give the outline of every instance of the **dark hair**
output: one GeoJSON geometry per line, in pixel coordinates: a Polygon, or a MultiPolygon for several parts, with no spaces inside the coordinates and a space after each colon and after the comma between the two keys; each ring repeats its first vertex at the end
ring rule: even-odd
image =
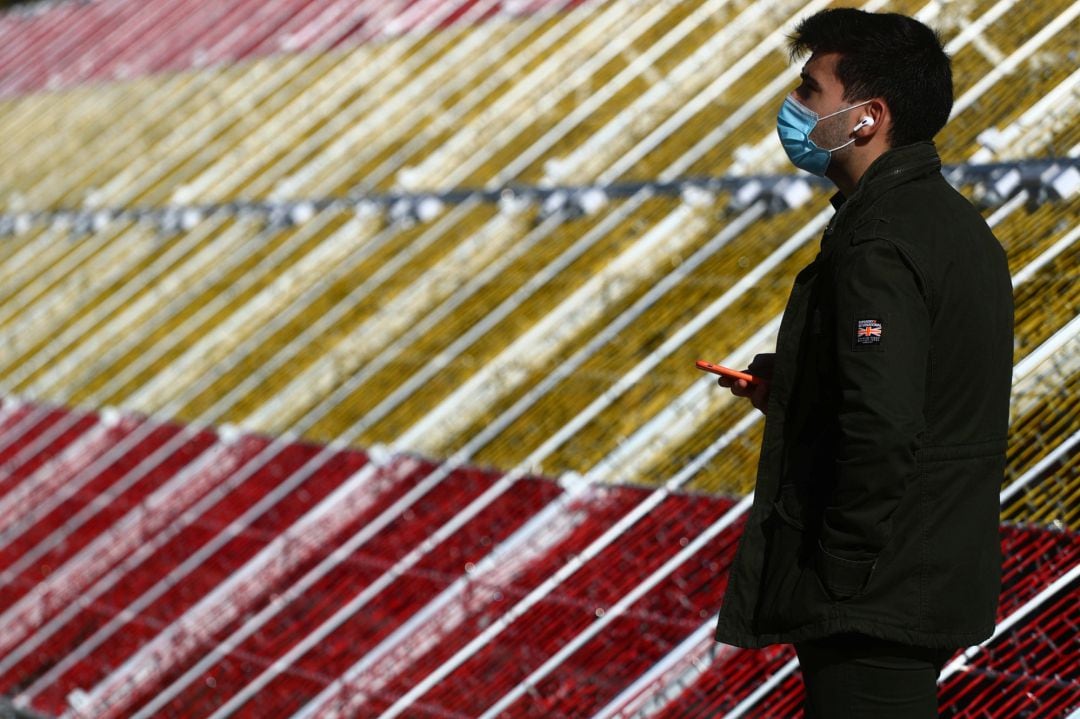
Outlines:
{"type": "Polygon", "coordinates": [[[844,100],[851,102],[880,97],[888,104],[893,122],[888,140],[893,147],[932,139],[948,120],[953,101],[952,75],[950,61],[937,34],[927,26],[912,18],[893,13],[870,13],[852,8],[837,8],[822,11],[803,20],[790,37],[790,51],[793,59],[805,53],[840,53],[836,73],[844,88],[844,100]]]}

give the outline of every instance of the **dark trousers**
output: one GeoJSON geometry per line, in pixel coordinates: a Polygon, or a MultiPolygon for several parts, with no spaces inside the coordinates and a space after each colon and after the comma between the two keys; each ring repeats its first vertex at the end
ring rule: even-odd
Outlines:
{"type": "Polygon", "coordinates": [[[858,634],[842,634],[795,644],[806,691],[804,710],[805,719],[937,719],[938,713],[936,680],[944,664],[955,651],[905,645],[858,634]]]}

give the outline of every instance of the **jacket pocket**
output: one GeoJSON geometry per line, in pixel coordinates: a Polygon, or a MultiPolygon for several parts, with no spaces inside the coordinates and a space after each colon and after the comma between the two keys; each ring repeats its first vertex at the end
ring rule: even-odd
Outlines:
{"type": "Polygon", "coordinates": [[[833,602],[842,601],[858,596],[870,581],[877,560],[851,560],[836,556],[824,550],[817,536],[807,532],[807,512],[803,502],[799,499],[797,487],[792,484],[782,485],[777,498],[773,503],[774,512],[777,518],[791,530],[795,530],[799,539],[797,561],[799,571],[806,576],[800,578],[800,582],[811,581],[820,590],[820,594],[833,602]]]}
{"type": "Polygon", "coordinates": [[[766,539],[761,588],[756,617],[756,630],[767,633],[791,631],[801,626],[825,621],[831,617],[832,602],[824,590],[812,564],[812,548],[817,545],[806,529],[806,516],[794,485],[783,485],[772,505],[773,511],[764,524],[766,539]]]}
{"type": "Polygon", "coordinates": [[[802,531],[806,530],[803,508],[798,498],[795,486],[791,484],[782,485],[777,499],[773,501],[773,510],[783,522],[796,529],[802,531]]]}
{"type": "Polygon", "coordinates": [[[819,542],[815,557],[814,568],[823,587],[832,600],[843,601],[861,595],[871,579],[877,562],[877,558],[853,560],[835,555],[827,551],[819,542]]]}

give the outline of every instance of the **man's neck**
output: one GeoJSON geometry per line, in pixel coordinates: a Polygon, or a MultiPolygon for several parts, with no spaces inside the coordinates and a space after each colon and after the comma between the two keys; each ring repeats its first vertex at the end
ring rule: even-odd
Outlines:
{"type": "Polygon", "coordinates": [[[846,197],[850,197],[855,191],[862,177],[873,162],[890,148],[886,147],[875,152],[851,154],[843,162],[831,165],[826,173],[826,177],[831,180],[840,192],[846,197]]]}

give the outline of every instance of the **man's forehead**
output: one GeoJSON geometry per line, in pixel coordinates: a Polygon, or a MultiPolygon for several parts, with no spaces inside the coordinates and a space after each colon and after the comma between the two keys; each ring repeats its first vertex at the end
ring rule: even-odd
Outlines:
{"type": "Polygon", "coordinates": [[[800,75],[805,79],[809,79],[820,86],[834,82],[839,82],[836,72],[836,65],[839,58],[839,53],[814,53],[803,66],[800,75]]]}

